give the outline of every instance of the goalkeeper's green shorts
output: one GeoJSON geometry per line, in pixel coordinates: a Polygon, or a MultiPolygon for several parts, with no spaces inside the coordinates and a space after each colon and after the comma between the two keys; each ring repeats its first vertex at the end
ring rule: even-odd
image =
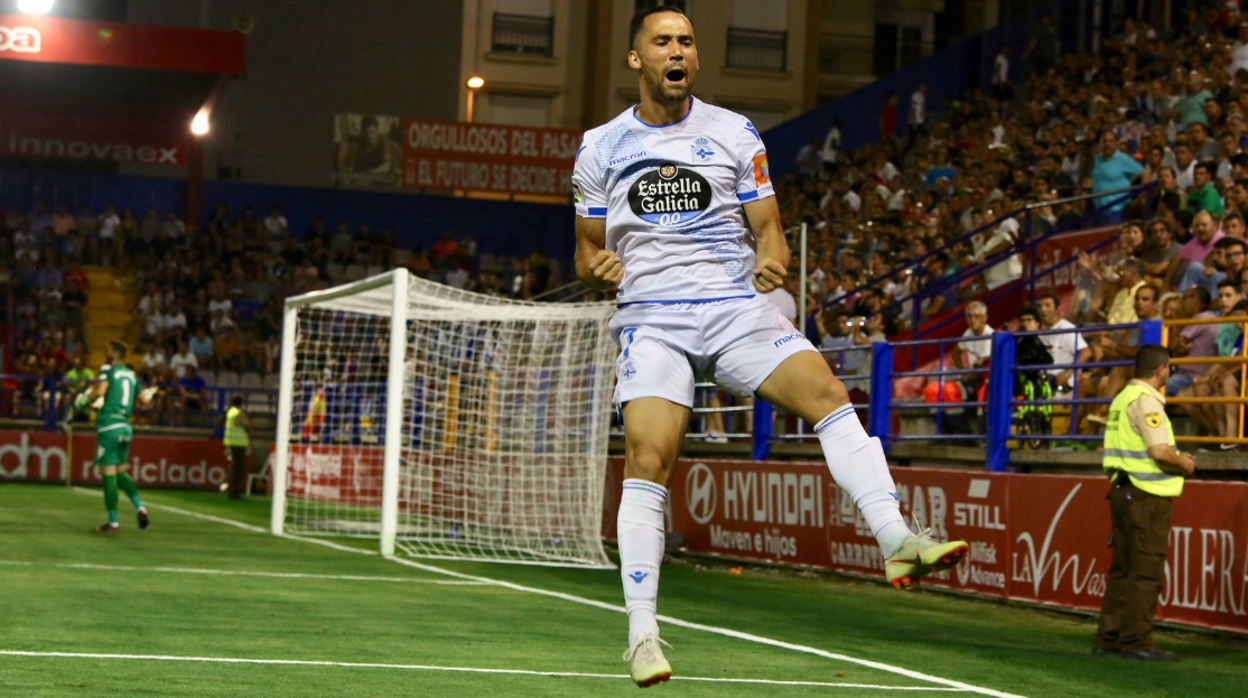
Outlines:
{"type": "Polygon", "coordinates": [[[96,466],[115,466],[127,464],[132,438],[132,427],[127,424],[117,424],[104,427],[102,431],[97,431],[97,446],[95,460],[96,466]]]}

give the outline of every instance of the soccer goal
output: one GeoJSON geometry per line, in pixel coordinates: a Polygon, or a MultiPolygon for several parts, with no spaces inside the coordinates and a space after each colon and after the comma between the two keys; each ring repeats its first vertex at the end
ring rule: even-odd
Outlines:
{"type": "Polygon", "coordinates": [[[271,527],[274,533],[379,539],[382,553],[431,558],[610,568],[601,541],[602,504],[616,348],[607,327],[613,308],[610,303],[533,303],[470,293],[410,276],[399,270],[286,300],[283,330],[278,429],[272,473],[274,492],[271,527]]]}

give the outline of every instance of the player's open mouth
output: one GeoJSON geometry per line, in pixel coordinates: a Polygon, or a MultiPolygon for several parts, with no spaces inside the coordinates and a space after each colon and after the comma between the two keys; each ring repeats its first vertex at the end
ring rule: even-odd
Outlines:
{"type": "Polygon", "coordinates": [[[666,82],[678,84],[684,82],[686,75],[685,71],[679,68],[670,70],[665,75],[666,82]]]}

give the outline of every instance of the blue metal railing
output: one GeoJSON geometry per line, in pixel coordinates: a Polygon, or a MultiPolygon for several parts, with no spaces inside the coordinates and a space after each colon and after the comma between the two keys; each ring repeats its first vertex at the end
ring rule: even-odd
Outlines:
{"type": "Polygon", "coordinates": [[[992,334],[992,362],[989,368],[941,368],[930,371],[895,371],[893,361],[895,348],[925,345],[941,345],[941,355],[936,366],[945,366],[945,349],[951,343],[966,341],[964,337],[884,343],[875,344],[875,370],[872,375],[871,432],[887,445],[901,441],[950,441],[984,439],[987,447],[987,468],[991,471],[1002,471],[1010,465],[1010,442],[1022,438],[1032,441],[1097,442],[1103,437],[1079,435],[1080,406],[1108,405],[1112,398],[1080,396],[1080,372],[1131,366],[1131,361],[1080,361],[1076,352],[1075,361],[1068,363],[1039,363],[1035,365],[1017,365],[1016,356],[1018,338],[1120,331],[1139,332],[1137,346],[1162,342],[1162,323],[1158,320],[1143,320],[1125,325],[1103,325],[1024,332],[999,331],[992,334]],[[942,378],[981,375],[987,372],[987,400],[979,401],[943,402],[943,390],[935,403],[898,403],[892,397],[892,380],[909,376],[934,378],[943,383],[942,378]],[[1022,373],[1048,372],[1072,370],[1071,396],[1043,398],[1021,398],[1017,396],[1015,378],[1022,373]],[[1062,433],[1020,433],[1015,430],[1017,411],[1046,406],[1067,406],[1071,408],[1070,427],[1062,433]],[[936,412],[936,433],[932,435],[903,435],[892,428],[895,412],[907,410],[928,410],[936,412]],[[942,421],[946,410],[978,410],[985,409],[985,430],[981,435],[945,432],[942,421]]]}

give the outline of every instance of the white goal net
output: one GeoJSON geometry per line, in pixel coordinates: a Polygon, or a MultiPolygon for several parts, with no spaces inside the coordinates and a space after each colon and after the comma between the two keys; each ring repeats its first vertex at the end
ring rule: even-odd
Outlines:
{"type": "Polygon", "coordinates": [[[551,304],[516,301],[471,293],[412,277],[402,268],[370,279],[289,299],[285,311],[272,522],[273,533],[379,539],[382,553],[432,558],[580,566],[609,567],[601,541],[602,501],[616,348],[607,327],[614,307],[609,303],[551,304]]]}

